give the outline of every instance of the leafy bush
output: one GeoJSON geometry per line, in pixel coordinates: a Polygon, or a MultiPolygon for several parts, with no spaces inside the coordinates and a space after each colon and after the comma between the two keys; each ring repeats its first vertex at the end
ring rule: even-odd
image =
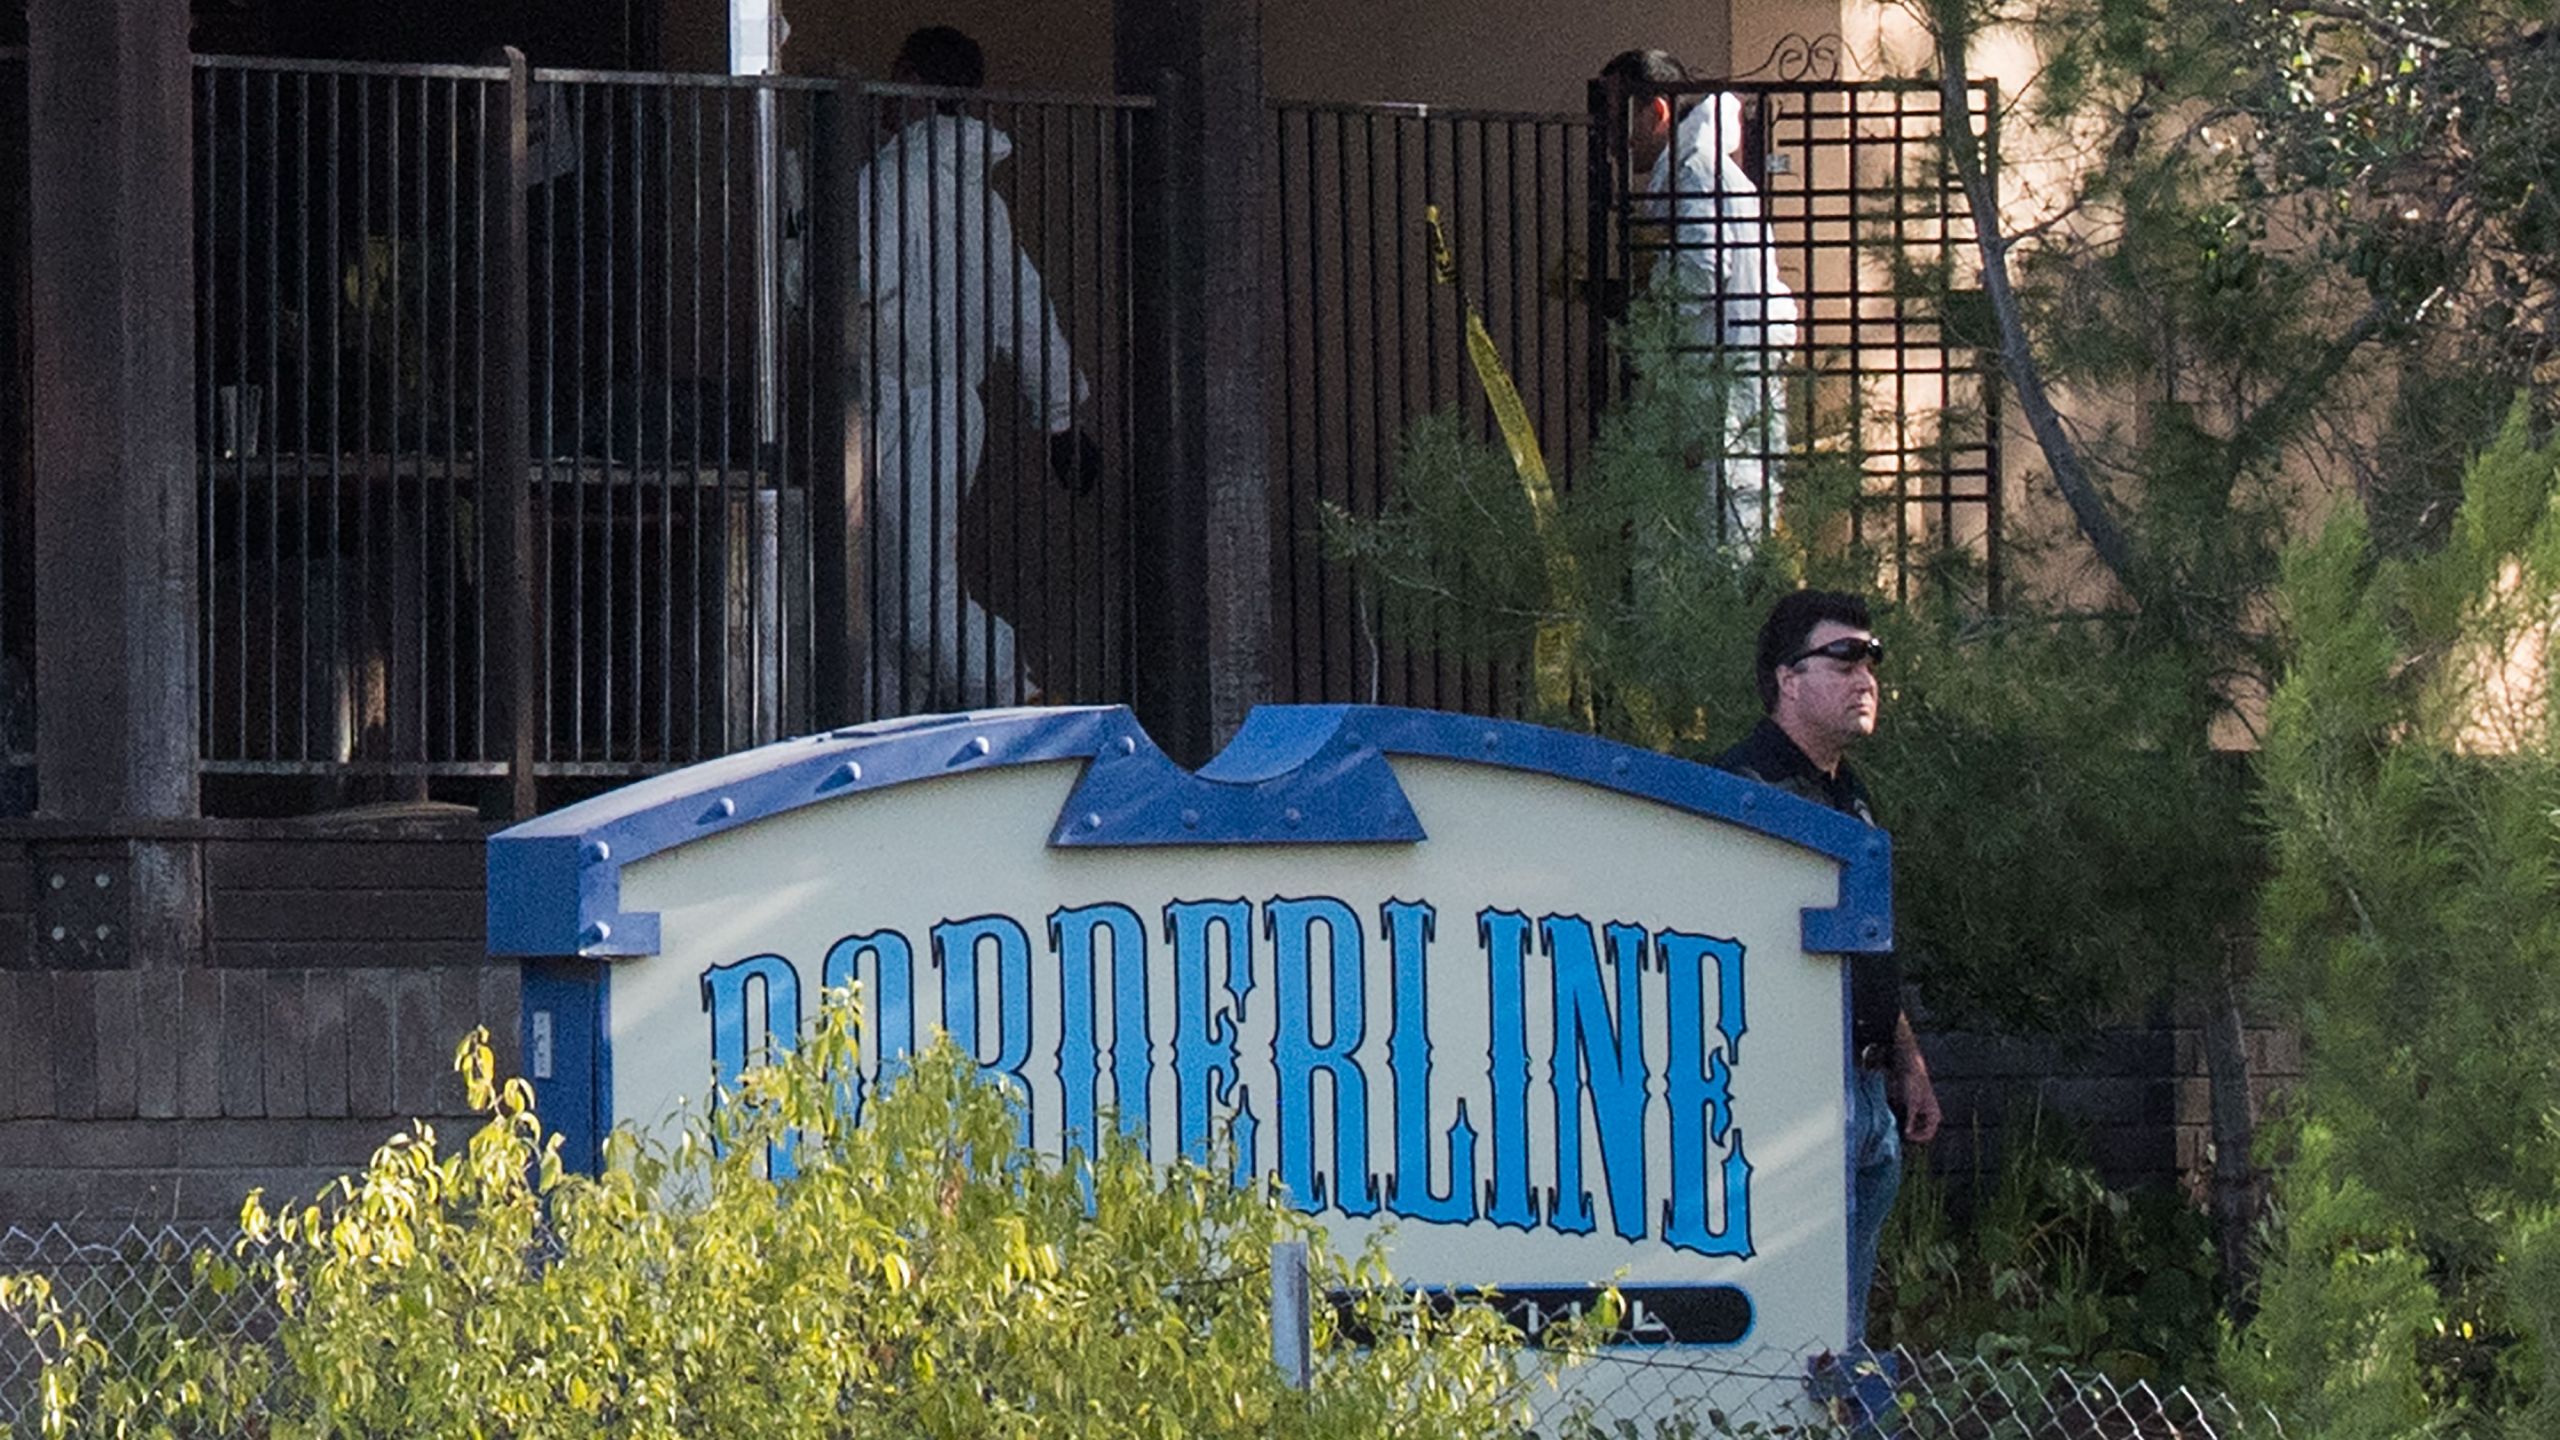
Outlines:
{"type": "Polygon", "coordinates": [[[1021,1149],[1009,1101],[947,1044],[921,1055],[852,1122],[838,1078],[854,1073],[848,1008],[835,1004],[793,1054],[747,1074],[729,1103],[690,1117],[670,1145],[618,1133],[600,1176],[566,1173],[520,1079],[498,1083],[484,1036],[465,1042],[457,1061],[485,1123],[459,1150],[443,1150],[429,1128],[396,1138],[313,1205],[275,1210],[251,1197],[239,1259],[222,1281],[264,1287],[284,1317],[272,1345],[160,1323],[140,1344],[116,1347],[23,1280],[0,1295],[49,1355],[42,1433],[485,1436],[1488,1436],[1519,1423],[1527,1370],[1517,1338],[1487,1306],[1433,1307],[1391,1287],[1375,1255],[1347,1263],[1275,1192],[1202,1167],[1155,1167],[1126,1139],[1070,1166],[1021,1149]],[[1316,1305],[1313,1384],[1293,1391],[1273,1364],[1268,1312],[1271,1246],[1284,1238],[1311,1242],[1314,1287],[1356,1296],[1343,1312],[1316,1305]],[[763,1159],[775,1144],[793,1147],[796,1178],[767,1181],[763,1159]]]}
{"type": "Polygon", "coordinates": [[[2054,1118],[2037,1109],[2013,1124],[2000,1145],[1997,1173],[1972,1177],[1970,1203],[1959,1212],[1957,1186],[1923,1167],[1911,1167],[1885,1233],[1878,1279],[1877,1315],[1884,1334],[1904,1348],[2098,1370],[2116,1381],[2195,1382],[2214,1366],[2220,1302],[2217,1261],[2207,1220],[2180,1196],[2162,1189],[2125,1193],[2109,1188],[2054,1118]]]}
{"type": "Polygon", "coordinates": [[[2338,1440],[2441,1432],[2480,1436],[2560,1434],[2560,971],[2560,716],[2555,712],[2551,641],[2560,613],[2560,440],[2536,444],[2520,407],[2500,440],[2470,466],[2448,543],[2421,558],[2379,561],[2360,515],[2348,512],[2289,558],[2282,597],[2298,658],[2275,695],[2263,764],[2277,866],[2264,900],[2264,977],[2275,995],[2304,1018],[2307,1068],[2257,1320],[2233,1348],[2232,1374],[2308,1433],[2338,1440]]]}

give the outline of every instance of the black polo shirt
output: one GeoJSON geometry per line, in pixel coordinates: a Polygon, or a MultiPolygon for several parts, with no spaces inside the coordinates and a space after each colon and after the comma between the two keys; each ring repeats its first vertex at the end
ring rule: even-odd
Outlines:
{"type": "MultiPolygon", "coordinates": [[[[1717,768],[1764,783],[1850,815],[1870,825],[1876,824],[1866,787],[1844,759],[1834,774],[1823,773],[1772,719],[1765,718],[1741,741],[1716,758],[1717,768]]],[[[1895,954],[1851,956],[1851,1019],[1853,1044],[1862,1051],[1870,1045],[1891,1045],[1901,1011],[1902,970],[1895,954]]]]}

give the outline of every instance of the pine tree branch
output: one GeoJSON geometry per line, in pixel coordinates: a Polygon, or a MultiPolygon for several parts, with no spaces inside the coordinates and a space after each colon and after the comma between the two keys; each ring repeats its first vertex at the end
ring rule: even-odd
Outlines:
{"type": "Polygon", "coordinates": [[[2138,596],[2137,558],[2131,539],[2117,521],[2047,390],[2042,366],[2032,348],[2009,269],[2008,249],[1995,186],[1972,128],[1965,58],[1967,37],[1960,23],[1938,6],[1932,26],[1938,50],[1942,134],[1949,160],[1965,193],[1982,262],[1984,287],[1998,331],[2000,363],[2076,524],[2101,561],[2128,592],[2138,596]]]}
{"type": "Polygon", "coordinates": [[[2440,52],[2454,49],[2454,42],[2377,14],[2361,6],[2329,0],[2293,0],[2290,8],[2299,13],[2337,20],[2361,27],[2381,37],[2419,48],[2440,52]]]}

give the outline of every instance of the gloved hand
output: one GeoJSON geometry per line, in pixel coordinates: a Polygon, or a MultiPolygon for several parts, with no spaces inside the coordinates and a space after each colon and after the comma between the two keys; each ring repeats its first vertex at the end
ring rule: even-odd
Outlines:
{"type": "Polygon", "coordinates": [[[1089,494],[1098,487],[1103,472],[1103,456],[1100,446],[1091,436],[1078,428],[1053,433],[1048,440],[1048,463],[1052,478],[1071,493],[1079,495],[1089,494]]]}

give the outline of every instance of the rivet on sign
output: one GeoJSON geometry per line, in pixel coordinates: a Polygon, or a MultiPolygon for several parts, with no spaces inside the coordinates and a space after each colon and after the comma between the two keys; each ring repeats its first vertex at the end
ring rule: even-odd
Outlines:
{"type": "Polygon", "coordinates": [[[1197,829],[1201,819],[1200,812],[1195,809],[1185,809],[1181,814],[1181,821],[1186,829],[1197,829]]]}
{"type": "Polygon", "coordinates": [[[1102,825],[1102,818],[1098,813],[1090,812],[1084,818],[1085,828],[1089,830],[1098,830],[1102,825]]]}
{"type": "Polygon", "coordinates": [[[864,771],[858,761],[846,761],[840,769],[839,773],[842,779],[847,782],[859,781],[862,777],[864,771]]]}
{"type": "Polygon", "coordinates": [[[600,839],[589,843],[585,850],[585,857],[591,863],[601,863],[610,859],[612,854],[611,848],[608,842],[600,839]]]}
{"type": "Polygon", "coordinates": [[[1302,813],[1297,807],[1291,807],[1284,811],[1284,820],[1288,825],[1295,826],[1302,821],[1302,813]]]}
{"type": "Polygon", "coordinates": [[[702,824],[733,817],[736,812],[736,803],[732,797],[722,796],[716,800],[702,818],[702,824]]]}
{"type": "Polygon", "coordinates": [[[612,932],[609,922],[598,919],[587,927],[585,937],[588,944],[600,944],[610,939],[612,932]]]}
{"type": "Polygon", "coordinates": [[[1119,752],[1124,756],[1134,755],[1137,746],[1133,737],[1123,736],[1118,741],[1119,752]]]}
{"type": "Polygon", "coordinates": [[[1613,773],[1621,775],[1625,774],[1630,767],[1628,759],[1622,756],[1613,760],[1612,769],[1613,773]]]}
{"type": "Polygon", "coordinates": [[[103,889],[108,888],[112,882],[109,874],[105,872],[98,872],[94,878],[94,882],[97,887],[103,889]]]}
{"type": "Polygon", "coordinates": [[[974,754],[982,757],[991,753],[991,743],[985,736],[979,736],[972,739],[969,748],[974,754]]]}
{"type": "Polygon", "coordinates": [[[1488,751],[1498,748],[1499,738],[1497,733],[1489,731],[1482,736],[1482,747],[1488,751]]]}
{"type": "Polygon", "coordinates": [[[101,941],[108,940],[112,933],[112,927],[105,925],[98,925],[95,930],[95,938],[101,941]]]}
{"type": "Polygon", "coordinates": [[[66,883],[66,877],[61,874],[57,873],[49,878],[49,887],[58,890],[64,887],[66,883]]]}
{"type": "Polygon", "coordinates": [[[61,926],[54,926],[50,933],[52,939],[58,942],[67,938],[67,930],[61,926]]]}

